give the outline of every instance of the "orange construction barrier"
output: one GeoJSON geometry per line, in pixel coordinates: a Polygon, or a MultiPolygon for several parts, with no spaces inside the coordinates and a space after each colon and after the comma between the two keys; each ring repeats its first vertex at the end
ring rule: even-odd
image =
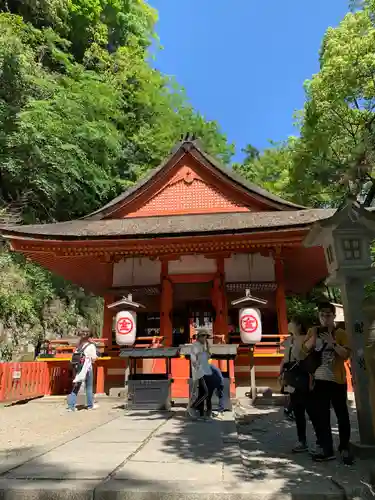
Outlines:
{"type": "Polygon", "coordinates": [[[9,363],[0,363],[0,402],[5,403],[9,403],[43,396],[47,393],[47,389],[49,381],[49,376],[47,364],[42,362],[13,362],[9,363]]]}

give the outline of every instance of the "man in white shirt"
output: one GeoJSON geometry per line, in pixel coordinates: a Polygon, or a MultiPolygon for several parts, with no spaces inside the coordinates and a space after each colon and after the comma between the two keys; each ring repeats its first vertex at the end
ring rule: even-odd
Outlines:
{"type": "Polygon", "coordinates": [[[188,410],[189,415],[193,418],[197,418],[197,412],[200,418],[210,418],[212,411],[212,405],[211,401],[214,390],[214,386],[212,378],[212,370],[209,363],[210,355],[208,343],[208,338],[210,338],[210,332],[206,329],[202,328],[197,331],[197,340],[192,344],[191,353],[191,365],[193,384],[198,387],[198,395],[194,402],[190,406],[188,410]],[[206,407],[206,415],[205,412],[205,405],[206,407]]]}

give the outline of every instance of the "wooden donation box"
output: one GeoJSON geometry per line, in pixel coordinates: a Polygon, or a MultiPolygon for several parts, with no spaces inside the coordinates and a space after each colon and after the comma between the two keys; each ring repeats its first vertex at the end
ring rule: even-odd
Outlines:
{"type": "Polygon", "coordinates": [[[120,357],[128,359],[128,364],[129,370],[126,376],[125,385],[127,388],[127,394],[125,404],[126,410],[169,410],[171,407],[171,385],[173,381],[171,377],[171,359],[179,357],[179,348],[171,347],[162,347],[158,348],[130,348],[121,350],[120,357]],[[152,369],[151,373],[137,372],[137,361],[146,359],[153,360],[165,360],[165,369],[163,373],[160,369],[157,374],[152,369]]]}

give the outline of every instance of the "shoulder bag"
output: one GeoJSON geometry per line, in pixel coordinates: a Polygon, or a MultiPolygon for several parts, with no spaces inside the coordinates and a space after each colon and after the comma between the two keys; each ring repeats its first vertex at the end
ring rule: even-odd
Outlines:
{"type": "Polygon", "coordinates": [[[291,354],[293,346],[293,340],[289,350],[289,357],[288,362],[284,364],[283,371],[283,386],[290,386],[299,391],[308,391],[310,384],[310,375],[303,365],[300,361],[291,361],[291,354]]]}

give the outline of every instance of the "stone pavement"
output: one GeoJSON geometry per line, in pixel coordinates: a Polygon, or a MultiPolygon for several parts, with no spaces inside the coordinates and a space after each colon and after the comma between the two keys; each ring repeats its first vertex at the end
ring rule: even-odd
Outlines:
{"type": "MultiPolygon", "coordinates": [[[[314,463],[308,453],[294,454],[290,451],[296,443],[296,432],[295,423],[286,419],[284,415],[283,407],[268,404],[252,406],[246,398],[241,398],[240,403],[236,410],[237,414],[237,424],[242,461],[247,473],[247,480],[255,484],[280,482],[280,494],[289,491],[295,491],[301,484],[315,492],[321,491],[323,495],[342,493],[343,498],[375,498],[371,492],[371,488],[365,484],[369,481],[374,460],[361,460],[357,458],[353,466],[344,466],[339,457],[334,461],[323,463],[314,463]]],[[[359,440],[359,436],[354,401],[349,401],[353,443],[359,440]]],[[[338,430],[335,416],[332,411],[332,429],[337,449],[338,441],[338,430]]],[[[308,423],[308,438],[311,445],[315,443],[312,427],[308,423]]]]}
{"type": "MultiPolygon", "coordinates": [[[[224,420],[211,423],[193,422],[186,418],[184,409],[177,408],[170,413],[162,414],[148,412],[116,413],[111,420],[81,433],[81,435],[66,439],[65,443],[47,449],[20,465],[10,461],[8,467],[3,464],[0,475],[0,500],[72,499],[77,500],[178,500],[250,500],[330,499],[335,500],[347,498],[343,489],[332,481],[324,480],[324,468],[318,473],[311,470],[310,466],[298,466],[281,452],[277,440],[283,441],[283,432],[269,435],[264,430],[272,409],[268,409],[254,420],[263,421],[263,431],[259,431],[255,425],[247,436],[251,445],[247,448],[244,429],[246,425],[254,425],[249,422],[240,424],[240,447],[233,414],[227,413],[224,420]]],[[[87,411],[68,414],[72,421],[85,418],[87,411]]]]}
{"type": "MultiPolygon", "coordinates": [[[[225,492],[229,497],[233,486],[240,482],[242,469],[235,424],[232,413],[228,413],[223,421],[209,423],[189,421],[181,408],[166,414],[147,412],[131,413],[122,415],[55,448],[18,466],[11,466],[0,475],[0,499],[67,498],[71,497],[104,499],[177,498],[195,498],[198,493],[208,499],[210,495],[225,492]]],[[[71,419],[83,418],[85,411],[70,414],[71,419]]]]}

